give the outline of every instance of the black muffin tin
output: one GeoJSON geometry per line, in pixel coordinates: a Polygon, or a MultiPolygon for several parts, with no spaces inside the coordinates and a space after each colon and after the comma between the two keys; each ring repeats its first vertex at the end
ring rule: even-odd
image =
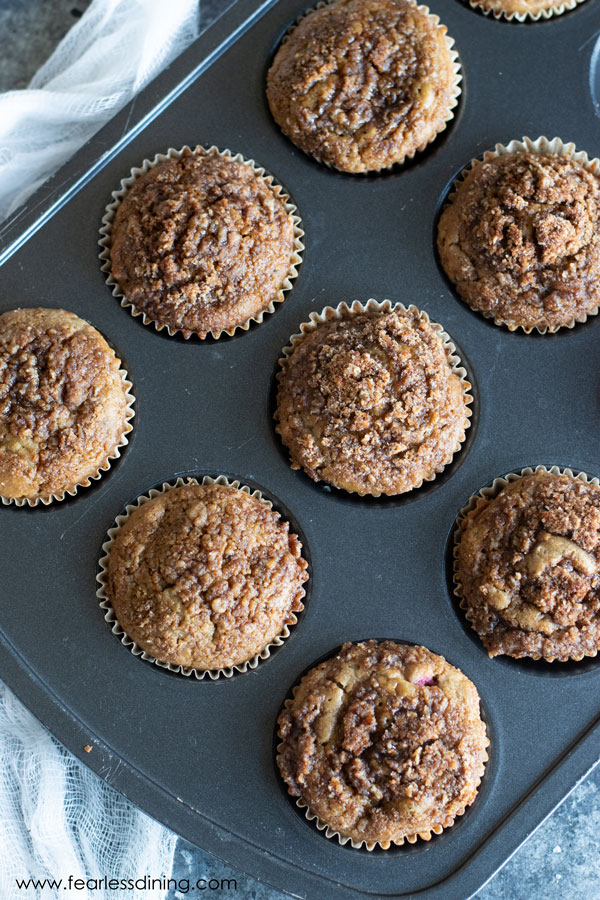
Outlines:
{"type": "Polygon", "coordinates": [[[90,320],[117,348],[133,380],[137,414],[129,447],[100,481],[71,499],[42,508],[0,507],[1,536],[0,656],[2,677],[63,743],[118,790],[172,829],[249,873],[297,897],[328,900],[366,896],[463,900],[474,893],[596,763],[599,755],[600,662],[564,665],[489,659],[453,600],[447,549],[457,513],[473,492],[497,476],[532,464],[559,464],[597,475],[600,407],[599,320],[546,336],[510,333],[469,310],[454,294],[437,266],[433,238],[436,216],[454,176],[472,159],[501,140],[555,135],[599,156],[600,123],[596,115],[596,37],[600,24],[599,0],[588,0],[572,12],[546,22],[518,25],[484,17],[459,0],[433,0],[430,4],[454,36],[465,76],[455,120],[433,145],[403,167],[378,176],[348,176],[320,166],[289,143],[272,121],[263,95],[266,69],[283,32],[303,9],[298,0],[241,1],[96,137],[1,229],[0,311],[20,305],[62,306],[90,320]],[[479,797],[451,829],[427,842],[369,854],[329,841],[299,814],[283,790],[273,763],[274,723],[281,704],[303,670],[344,642],[373,636],[422,643],[462,669],[478,685],[491,739],[490,758],[479,797]],[[225,474],[261,489],[292,517],[304,535],[312,565],[310,600],[289,641],[254,671],[215,683],[176,676],[133,656],[110,631],[95,597],[97,565],[105,535],[117,514],[140,493],[178,474],[225,474]],[[362,499],[314,484],[289,466],[272,423],[273,378],[280,350],[313,309],[368,297],[414,303],[443,325],[456,342],[474,386],[473,423],[456,461],[436,481],[400,499],[362,499]],[[143,159],[187,143],[216,144],[255,159],[288,189],[302,216],[307,245],[298,279],[284,303],[260,325],[230,339],[203,342],[158,334],[122,309],[106,285],[97,256],[98,228],[111,191],[143,159]]]}

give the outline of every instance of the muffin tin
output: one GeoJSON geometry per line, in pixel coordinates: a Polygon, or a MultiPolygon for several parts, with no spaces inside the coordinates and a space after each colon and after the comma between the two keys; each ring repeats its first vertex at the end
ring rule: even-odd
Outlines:
{"type": "Polygon", "coordinates": [[[530,465],[555,464],[599,475],[600,379],[597,318],[555,335],[511,334],[471,311],[454,294],[438,267],[434,251],[435,221],[453,179],[475,155],[513,138],[557,135],[598,156],[597,59],[598,0],[586,0],[573,11],[545,22],[519,25],[482,16],[460,0],[433,0],[430,5],[455,39],[465,77],[457,113],[448,130],[410,164],[378,176],[343,176],[316,163],[288,142],[270,118],[264,97],[265,72],[282,33],[304,8],[295,0],[241,0],[1,228],[0,311],[19,305],[62,306],[90,320],[114,345],[129,373],[137,400],[135,429],[121,459],[96,483],[73,498],[38,509],[1,507],[0,661],[2,677],[68,747],[117,789],[181,835],[283,891],[309,898],[412,897],[464,900],[480,887],[597,761],[600,733],[600,661],[553,665],[488,657],[452,597],[451,549],[456,516],[472,494],[494,478],[530,465]],[[303,671],[346,641],[372,637],[419,642],[461,668],[479,689],[491,741],[489,760],[478,799],[451,829],[427,842],[372,853],[341,846],[323,836],[287,798],[272,761],[275,721],[282,702],[303,671]],[[220,681],[188,679],[135,657],[112,633],[95,598],[95,579],[103,541],[116,516],[140,494],[179,475],[223,474],[260,490],[298,524],[312,562],[311,599],[288,641],[254,670],[220,681]],[[473,417],[465,445],[440,477],[402,498],[361,498],[326,489],[291,469],[272,422],[274,379],[281,350],[312,310],[368,297],[415,303],[451,334],[474,389],[473,417]],[[159,334],[123,310],[106,285],[98,257],[98,229],[111,193],[133,166],[167,148],[197,142],[229,149],[254,159],[288,189],[306,228],[304,260],[292,290],[271,316],[245,333],[203,342],[159,334]]]}

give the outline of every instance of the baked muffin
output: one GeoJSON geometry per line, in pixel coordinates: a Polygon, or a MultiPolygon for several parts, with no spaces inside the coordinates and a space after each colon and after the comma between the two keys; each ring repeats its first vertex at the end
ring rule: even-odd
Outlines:
{"type": "Polygon", "coordinates": [[[376,171],[401,162],[426,146],[444,128],[457,101],[459,76],[452,45],[437,17],[428,14],[410,0],[336,0],[326,6],[309,12],[285,38],[268,73],[267,96],[273,117],[282,130],[296,145],[322,162],[349,173],[376,171]]]}
{"type": "Polygon", "coordinates": [[[442,657],[422,647],[372,640],[357,644],[345,643],[338,655],[309,670],[278,718],[280,739],[277,762],[290,794],[301,799],[311,813],[337,834],[359,844],[388,846],[429,838],[451,824],[474,800],[483,774],[489,742],[480,716],[478,691],[469,679],[442,657]]]}
{"type": "Polygon", "coordinates": [[[457,590],[469,621],[491,656],[503,655],[562,661],[596,655],[600,647],[600,487],[569,476],[539,471],[508,483],[494,498],[481,499],[465,520],[456,559],[457,590]]]}
{"type": "Polygon", "coordinates": [[[557,0],[470,0],[470,5],[487,13],[491,13],[497,18],[504,17],[510,19],[515,17],[521,20],[528,18],[537,19],[543,17],[549,17],[549,14],[563,12],[565,7],[569,9],[573,8],[584,0],[565,0],[561,2],[557,0]]]}
{"type": "Polygon", "coordinates": [[[290,453],[292,468],[302,468],[312,478],[361,495],[394,495],[409,491],[440,472],[458,449],[468,425],[468,383],[461,380],[450,364],[448,349],[429,319],[413,307],[386,312],[372,310],[342,318],[332,317],[296,341],[279,374],[277,404],[278,432],[290,453]]]}
{"type": "Polygon", "coordinates": [[[159,328],[166,327],[172,332],[180,330],[186,338],[231,332],[272,309],[272,304],[283,299],[282,291],[297,259],[293,216],[286,207],[287,194],[256,173],[250,165],[199,147],[193,152],[186,148],[180,158],[164,158],[136,179],[117,208],[111,230],[111,274],[132,307],[143,314],[159,328]]]}
{"type": "Polygon", "coordinates": [[[121,628],[136,644],[160,662],[203,670],[227,668],[252,660],[297,619],[295,613],[302,610],[303,584],[307,579],[307,564],[301,555],[301,543],[267,502],[228,485],[195,483],[175,487],[140,505],[127,517],[110,547],[106,567],[105,590],[121,628]]]}
{"type": "Polygon", "coordinates": [[[26,308],[8,311],[0,316],[0,496],[10,500],[34,502],[59,497],[87,483],[117,455],[126,433],[130,432],[127,387],[120,374],[120,362],[111,348],[96,329],[73,313],[60,309],[26,308]]]}
{"type": "Polygon", "coordinates": [[[552,332],[596,310],[600,302],[600,179],[578,161],[558,155],[520,151],[503,155],[487,154],[484,162],[477,161],[457,188],[439,221],[438,247],[442,265],[461,296],[471,307],[512,330],[520,327],[529,332],[535,328],[552,332]]]}

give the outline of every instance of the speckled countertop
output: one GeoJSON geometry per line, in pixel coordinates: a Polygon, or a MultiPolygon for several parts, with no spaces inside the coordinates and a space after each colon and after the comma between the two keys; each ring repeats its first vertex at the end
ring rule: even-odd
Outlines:
{"type": "MultiPolygon", "coordinates": [[[[506,865],[497,876],[478,893],[478,900],[600,900],[600,766],[570,796],[506,865]]],[[[31,77],[73,23],[89,5],[89,0],[0,0],[0,33],[4,37],[0,65],[0,91],[25,87],[31,77]]],[[[240,900],[282,900],[286,896],[227,866],[214,857],[180,839],[178,843],[172,877],[177,880],[196,880],[200,878],[223,880],[222,888],[207,891],[207,896],[222,897],[230,896],[240,900]]],[[[204,27],[231,4],[228,0],[202,0],[201,13],[204,27]]],[[[180,900],[185,895],[173,889],[167,900],[180,900]]],[[[327,900],[327,897],[311,897],[310,900],[327,900]]]]}

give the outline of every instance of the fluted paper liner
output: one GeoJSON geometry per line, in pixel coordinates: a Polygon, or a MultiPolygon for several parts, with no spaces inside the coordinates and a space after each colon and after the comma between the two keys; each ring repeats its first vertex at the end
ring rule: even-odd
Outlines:
{"type": "MultiPolygon", "coordinates": [[[[494,150],[486,150],[483,155],[483,162],[491,162],[495,157],[522,152],[526,152],[541,155],[545,154],[561,156],[577,162],[594,175],[600,176],[600,158],[589,158],[586,151],[577,151],[574,142],[563,142],[558,136],[552,139],[542,136],[535,140],[525,136],[520,140],[512,140],[506,145],[499,143],[495,145],[494,150]]],[[[597,315],[600,310],[600,306],[582,313],[572,320],[564,325],[552,326],[526,326],[509,324],[497,318],[471,306],[466,300],[461,300],[472,309],[484,317],[493,321],[496,325],[508,328],[509,332],[520,330],[529,335],[534,330],[540,334],[555,333],[563,328],[572,329],[576,324],[586,322],[588,317],[597,315]]],[[[475,159],[457,176],[443,206],[443,211],[453,201],[460,185],[481,160],[475,159]]]]}
{"type": "MultiPolygon", "coordinates": [[[[290,628],[298,623],[297,614],[290,610],[290,622],[285,624],[280,634],[266,645],[260,652],[250,659],[230,667],[206,670],[161,662],[145,651],[132,639],[126,634],[119,624],[111,602],[106,591],[107,570],[111,547],[120,529],[131,514],[146,502],[172,489],[186,485],[210,485],[217,484],[237,489],[266,504],[269,509],[273,510],[273,505],[259,490],[250,488],[237,480],[231,481],[222,475],[217,477],[205,476],[200,480],[190,477],[185,478],[180,477],[174,482],[164,482],[160,488],[154,488],[138,497],[134,503],[127,505],[125,512],[119,515],[107,533],[108,539],[102,544],[102,554],[96,579],[99,586],[96,592],[105,620],[111,627],[112,633],[116,635],[132,654],[169,671],[201,680],[208,676],[212,681],[222,678],[231,678],[235,672],[242,673],[256,669],[260,662],[269,658],[271,654],[271,648],[281,646],[290,634],[290,628]]],[[[307,594],[303,587],[301,600],[307,594]]]]}
{"type": "MultiPolygon", "coordinates": [[[[473,397],[470,391],[472,386],[467,377],[467,373],[456,351],[456,347],[451,338],[441,325],[432,321],[424,310],[420,310],[413,304],[407,306],[401,302],[393,302],[388,299],[381,302],[371,298],[364,304],[356,300],[349,305],[345,300],[336,307],[327,306],[319,313],[311,311],[308,321],[301,323],[299,332],[291,336],[289,344],[282,349],[278,364],[277,381],[279,385],[285,370],[285,367],[294,350],[305,336],[317,330],[319,326],[334,319],[345,320],[361,314],[375,312],[387,314],[397,310],[416,313],[420,319],[432,328],[442,340],[452,373],[458,376],[463,386],[466,418],[464,431],[452,452],[433,474],[424,478],[412,487],[406,494],[421,487],[425,481],[432,482],[452,460],[466,439],[466,432],[471,424],[470,420],[472,413],[470,406],[473,402],[473,397]]],[[[373,491],[365,494],[329,485],[347,493],[376,498],[382,496],[382,492],[373,491]]],[[[276,410],[274,417],[276,422],[280,419],[276,410]]],[[[403,494],[391,494],[386,496],[397,497],[403,494]]],[[[277,424],[276,431],[280,434],[277,424]]]]}
{"type": "Polygon", "coordinates": [[[3,505],[15,505],[19,507],[25,506],[34,507],[40,504],[47,506],[54,501],[62,501],[67,496],[74,497],[81,487],[88,487],[92,481],[99,480],[104,472],[110,469],[113,461],[121,456],[121,450],[128,444],[130,432],[134,429],[131,421],[135,415],[133,407],[136,397],[131,393],[133,385],[129,380],[127,371],[123,368],[119,368],[119,374],[121,378],[127,404],[125,414],[125,427],[115,448],[107,457],[95,473],[78,482],[74,485],[59,492],[46,496],[34,498],[7,498],[0,495],[0,500],[3,505]]]}
{"type": "MultiPolygon", "coordinates": [[[[407,835],[398,840],[381,842],[377,841],[371,842],[365,840],[358,842],[348,836],[341,834],[324,822],[318,816],[301,797],[294,800],[296,807],[302,811],[307,821],[313,823],[317,829],[329,839],[336,840],[343,846],[349,844],[354,849],[365,849],[370,852],[377,848],[387,850],[394,846],[402,846],[406,843],[415,844],[419,838],[424,841],[430,841],[433,835],[440,835],[447,828],[451,827],[457,818],[463,815],[468,807],[476,800],[479,787],[485,771],[485,764],[490,760],[486,751],[479,772],[479,777],[475,786],[477,789],[472,801],[462,807],[452,815],[447,816],[443,823],[430,829],[407,835]]],[[[287,709],[291,706],[302,679],[292,688],[292,698],[287,698],[283,706],[287,709]]],[[[285,745],[281,741],[276,748],[278,756],[285,745]]],[[[278,738],[283,737],[278,726],[278,738]]]]}
{"type": "Polygon", "coordinates": [[[151,325],[159,332],[165,328],[170,336],[181,333],[186,340],[195,334],[200,340],[209,335],[217,339],[223,334],[231,336],[239,329],[246,332],[253,323],[259,324],[263,322],[265,314],[275,312],[275,306],[286,299],[286,294],[293,288],[293,281],[298,275],[298,267],[302,260],[304,231],[295,206],[281,185],[252,159],[247,159],[238,153],[234,155],[230,150],[221,150],[213,145],[208,148],[198,146],[193,149],[186,145],[180,149],[169,148],[165,153],[157,153],[151,160],[145,159],[139,167],[132,168],[129,175],[121,181],[119,188],[112,192],[112,200],[108,205],[102,220],[99,238],[101,269],[105,274],[106,282],[111,289],[114,296],[120,299],[122,307],[128,309],[134,317],[141,316],[144,325],[151,325]],[[265,182],[278,199],[282,200],[286,211],[292,220],[294,236],[294,250],[290,260],[289,271],[278,292],[266,308],[242,323],[223,330],[209,330],[206,335],[157,321],[127,299],[118,282],[113,278],[110,253],[112,241],[112,226],[118,207],[135,180],[162,161],[169,159],[178,159],[190,155],[208,155],[217,153],[222,158],[247,165],[265,182]]]}
{"type": "MultiPolygon", "coordinates": [[[[380,169],[360,173],[349,173],[345,170],[336,167],[310,152],[303,150],[307,155],[329,168],[356,176],[366,175],[391,170],[396,166],[414,158],[417,153],[421,152],[443,132],[454,117],[454,112],[462,91],[460,84],[463,77],[458,52],[456,51],[454,39],[448,35],[446,26],[441,24],[439,16],[432,13],[427,5],[415,3],[415,0],[410,0],[412,5],[432,19],[435,26],[442,28],[445,32],[445,42],[452,61],[454,76],[454,83],[446,117],[436,132],[427,140],[423,142],[395,162],[380,169]]],[[[298,16],[294,22],[287,30],[279,46],[286,42],[302,20],[316,10],[327,7],[337,0],[320,0],[315,6],[298,16]]],[[[291,139],[284,134],[287,139],[291,139]]]]}
{"type": "Polygon", "coordinates": [[[469,0],[469,5],[474,9],[488,16],[492,15],[496,20],[503,19],[520,23],[529,22],[536,22],[543,19],[546,20],[572,10],[585,1],[583,0],[566,0],[549,8],[536,11],[518,12],[511,12],[501,9],[499,10],[487,9],[482,5],[482,0],[469,0]]]}
{"type": "MultiPolygon", "coordinates": [[[[600,486],[600,480],[596,477],[589,476],[584,472],[575,472],[570,468],[563,468],[555,465],[550,467],[539,465],[534,468],[528,467],[495,479],[492,484],[482,488],[476,493],[471,496],[467,504],[460,510],[456,520],[453,538],[453,588],[454,594],[459,600],[459,605],[471,627],[473,618],[469,615],[469,608],[462,594],[462,584],[459,577],[458,564],[459,549],[465,524],[468,517],[477,507],[485,505],[498,496],[502,489],[512,482],[539,472],[555,475],[565,475],[583,482],[600,486]]],[[[558,657],[547,657],[540,654],[535,656],[517,657],[509,657],[514,658],[541,660],[551,663],[557,661],[558,657]]],[[[588,657],[594,657],[598,654],[594,653],[585,653],[575,656],[571,656],[570,660],[579,662],[588,657]]]]}

